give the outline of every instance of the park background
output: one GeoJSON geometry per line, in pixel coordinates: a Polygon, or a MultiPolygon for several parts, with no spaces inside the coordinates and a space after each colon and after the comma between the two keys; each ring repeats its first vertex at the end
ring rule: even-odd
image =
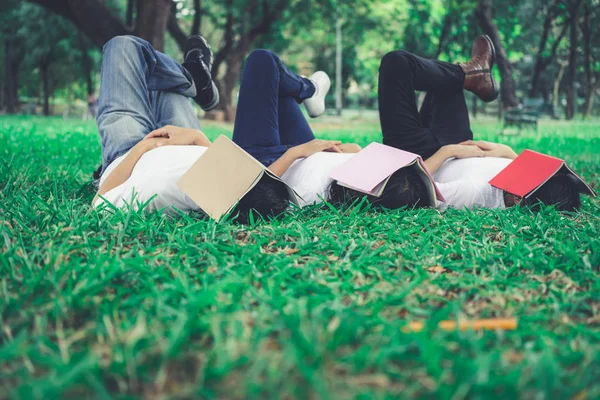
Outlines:
{"type": "Polygon", "coordinates": [[[0,2],[0,398],[452,398],[600,398],[600,206],[597,199],[584,198],[581,212],[563,215],[548,207],[535,214],[527,209],[493,210],[402,210],[378,212],[360,206],[343,209],[307,207],[276,221],[255,221],[247,226],[182,215],[174,217],[131,210],[99,215],[90,205],[94,192],[92,173],[100,164],[100,142],[89,106],[98,95],[102,44],[118,34],[137,34],[180,61],[186,35],[201,32],[216,52],[213,70],[222,98],[219,109],[206,115],[196,109],[208,137],[231,135],[239,77],[245,56],[254,48],[274,49],[296,72],[328,71],[333,81],[326,115],[310,122],[317,136],[364,144],[380,140],[376,93],[378,62],[387,51],[402,48],[424,56],[454,62],[468,59],[472,40],[482,32],[491,36],[500,52],[495,73],[502,86],[501,100],[485,105],[466,93],[476,138],[509,144],[518,152],[530,148],[563,158],[598,192],[600,181],[600,2],[596,0],[433,0],[222,0],[37,0],[0,2]],[[438,321],[513,316],[519,324],[515,331],[444,331],[437,328],[438,321]],[[414,320],[426,324],[421,332],[405,332],[404,328],[414,320]],[[529,121],[523,126],[504,126],[511,121],[529,121]]]}
{"type": "Polygon", "coordinates": [[[472,40],[479,33],[489,34],[497,49],[497,77],[501,82],[501,108],[496,105],[484,109],[471,95],[469,104],[475,116],[478,110],[498,115],[504,109],[517,107],[524,98],[542,98],[546,106],[544,111],[551,116],[572,119],[578,114],[585,118],[599,113],[600,55],[600,16],[598,0],[510,0],[494,3],[490,0],[468,1],[444,0],[227,0],[218,2],[202,0],[91,0],[67,1],[37,0],[33,1],[5,0],[0,7],[0,18],[2,39],[0,108],[10,114],[17,112],[34,114],[76,116],[84,113],[89,95],[97,98],[102,45],[112,37],[125,34],[134,34],[150,41],[154,47],[180,60],[187,35],[202,33],[212,45],[215,56],[212,71],[221,94],[219,109],[212,118],[233,121],[238,83],[245,56],[254,48],[268,48],[281,55],[287,64],[300,73],[308,74],[321,68],[331,75],[334,87],[327,102],[333,107],[377,109],[377,72],[380,59],[388,50],[403,49],[427,57],[453,62],[469,59],[472,40]],[[335,95],[341,96],[341,104],[335,102],[335,95]]]}

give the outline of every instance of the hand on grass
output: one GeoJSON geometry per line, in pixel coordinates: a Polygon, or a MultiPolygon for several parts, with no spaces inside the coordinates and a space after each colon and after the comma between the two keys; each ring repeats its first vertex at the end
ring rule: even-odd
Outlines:
{"type": "Polygon", "coordinates": [[[342,152],[338,147],[338,145],[341,145],[341,141],[333,140],[327,140],[315,139],[311,141],[297,146],[293,148],[298,158],[303,158],[308,157],[313,154],[321,151],[334,152],[341,153],[342,152]]]}
{"type": "Polygon", "coordinates": [[[151,132],[143,139],[146,140],[157,138],[162,138],[162,140],[157,143],[157,147],[169,145],[196,145],[207,146],[207,142],[210,143],[204,134],[204,133],[196,129],[179,127],[168,125],[151,132]]]}
{"type": "Polygon", "coordinates": [[[477,141],[469,140],[460,143],[460,145],[476,146],[485,152],[485,157],[494,157],[514,159],[518,156],[510,147],[504,144],[490,142],[484,141],[477,141]]]}

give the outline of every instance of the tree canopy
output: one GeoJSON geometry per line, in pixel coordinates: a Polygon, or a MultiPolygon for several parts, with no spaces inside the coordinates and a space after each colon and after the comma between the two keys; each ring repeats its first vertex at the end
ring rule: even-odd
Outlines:
{"type": "Polygon", "coordinates": [[[401,48],[425,56],[451,62],[463,61],[469,57],[471,42],[478,33],[486,33],[493,39],[498,51],[498,77],[501,81],[501,101],[504,108],[516,107],[524,97],[544,97],[571,118],[577,113],[587,116],[594,112],[594,98],[598,96],[600,69],[600,0],[466,0],[320,0],[226,0],[220,3],[200,0],[32,0],[28,2],[8,0],[0,6],[2,61],[0,106],[8,112],[17,112],[21,103],[32,99],[42,105],[45,113],[49,114],[53,97],[83,97],[97,91],[99,66],[102,45],[114,36],[132,33],[148,40],[157,48],[179,59],[187,35],[202,33],[212,45],[215,55],[213,72],[222,95],[221,110],[229,120],[233,118],[236,91],[245,56],[254,48],[265,47],[278,51],[295,70],[307,74],[316,69],[330,70],[333,79],[335,68],[336,22],[342,23],[342,85],[345,102],[368,107],[376,107],[377,70],[380,58],[388,51],[401,48]]]}

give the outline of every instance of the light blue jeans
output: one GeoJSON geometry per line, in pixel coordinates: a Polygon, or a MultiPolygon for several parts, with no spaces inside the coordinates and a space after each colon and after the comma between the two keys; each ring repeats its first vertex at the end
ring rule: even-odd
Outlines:
{"type": "Polygon", "coordinates": [[[105,44],[103,51],[98,115],[96,120],[102,144],[102,172],[117,158],[127,152],[150,132],[166,125],[202,129],[189,99],[196,95],[196,89],[190,74],[172,58],[155,50],[147,41],[133,36],[117,36],[105,44]]]}

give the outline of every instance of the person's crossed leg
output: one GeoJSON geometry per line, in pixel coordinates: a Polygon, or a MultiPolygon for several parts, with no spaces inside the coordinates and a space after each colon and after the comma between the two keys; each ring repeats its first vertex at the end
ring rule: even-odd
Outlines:
{"type": "MultiPolygon", "coordinates": [[[[246,59],[242,77],[233,138],[237,144],[279,176],[300,194],[305,205],[318,202],[327,197],[327,189],[331,181],[327,172],[348,159],[347,154],[330,154],[358,152],[361,148],[354,144],[343,144],[338,141],[316,139],[299,105],[303,103],[311,117],[317,117],[325,111],[324,100],[330,85],[328,76],[322,71],[317,72],[309,79],[293,73],[286,67],[276,54],[267,50],[255,50],[246,59]]],[[[277,195],[252,200],[256,204],[273,204],[272,209],[279,210],[284,208],[276,203],[277,195]]],[[[274,185],[272,179],[258,184],[268,183],[274,185]]]]}
{"type": "Polygon", "coordinates": [[[469,90],[485,101],[492,101],[498,96],[497,85],[490,74],[494,61],[494,50],[491,41],[485,36],[480,36],[474,42],[471,61],[463,64],[455,64],[423,58],[402,50],[390,52],[383,57],[380,65],[378,94],[380,119],[383,137],[382,143],[421,155],[425,159],[431,156],[444,145],[460,143],[473,138],[468,112],[463,90],[469,90]],[[421,110],[417,109],[415,91],[427,91],[421,110]]]}
{"type": "Polygon", "coordinates": [[[266,166],[270,165],[282,156],[286,151],[292,147],[303,144],[315,139],[314,135],[299,106],[303,101],[312,97],[317,89],[312,81],[292,73],[275,54],[269,50],[254,50],[246,59],[242,76],[233,137],[233,141],[266,166]]]}
{"type": "MultiPolygon", "coordinates": [[[[209,71],[210,62],[204,63],[205,54],[196,54],[202,50],[210,51],[205,42],[201,41],[206,47],[189,48],[186,54],[186,64],[201,65],[192,73],[171,58],[153,49],[147,41],[133,36],[119,36],[110,40],[104,47],[97,124],[102,143],[102,163],[99,189],[93,203],[98,206],[97,199],[110,193],[106,200],[118,206],[122,206],[135,195],[142,202],[151,200],[150,209],[174,206],[184,210],[197,208],[175,185],[176,180],[185,172],[210,143],[201,130],[200,124],[191,105],[190,99],[207,101],[200,106],[214,106],[216,93],[209,71]],[[203,91],[199,97],[195,82],[202,82],[203,91]],[[160,146],[169,147],[157,153],[148,153],[160,146]]],[[[194,36],[188,42],[193,42],[194,36]]]]}
{"type": "Polygon", "coordinates": [[[201,127],[189,99],[198,95],[191,74],[174,60],[168,56],[155,50],[146,40],[132,36],[120,36],[112,39],[104,46],[101,76],[101,83],[97,124],[102,143],[102,172],[116,159],[124,154],[151,132],[159,128],[169,125],[200,130],[201,127]]]}

